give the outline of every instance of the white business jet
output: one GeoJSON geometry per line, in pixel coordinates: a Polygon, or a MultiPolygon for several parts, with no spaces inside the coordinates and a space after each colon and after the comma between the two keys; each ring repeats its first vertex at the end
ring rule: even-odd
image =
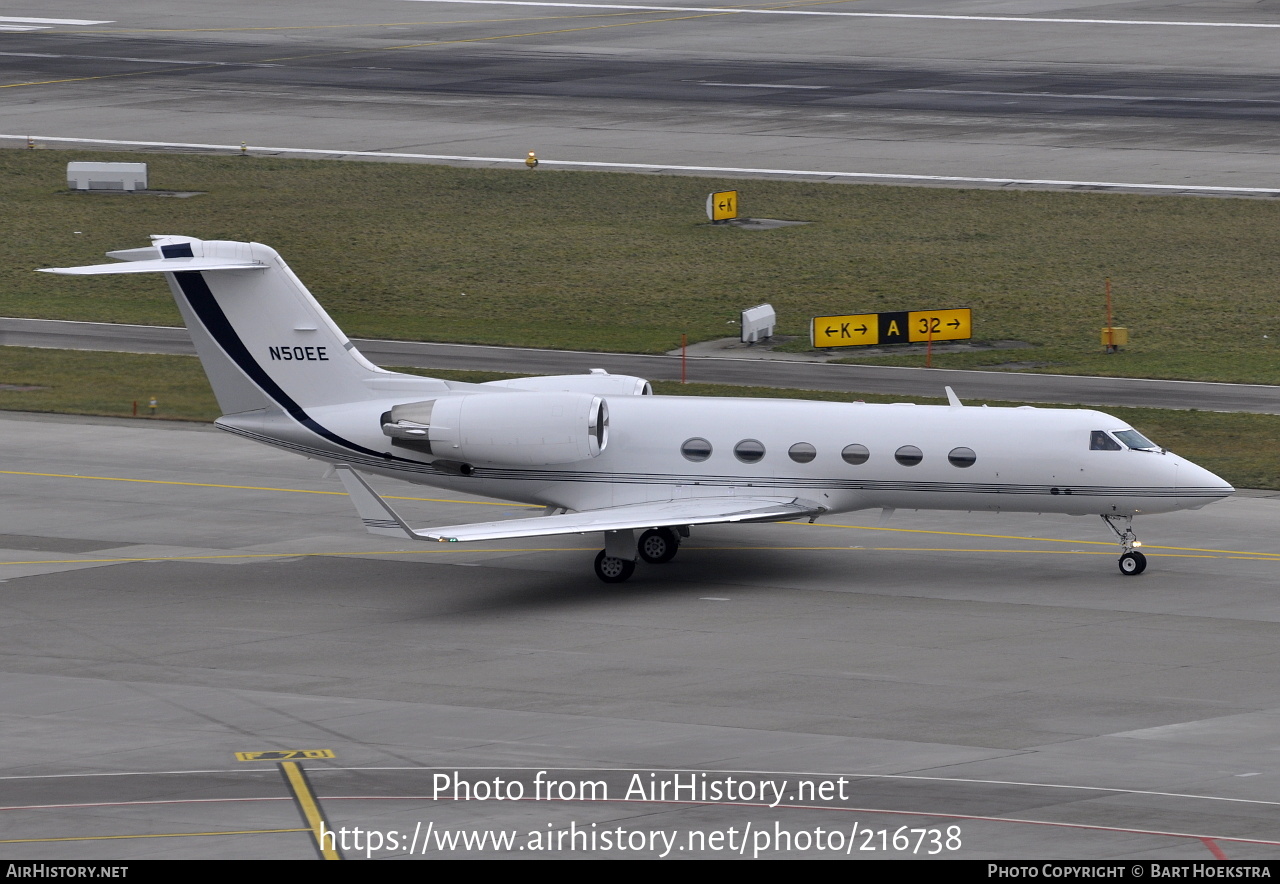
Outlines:
{"type": "Polygon", "coordinates": [[[1093,410],[967,407],[946,387],[949,406],[919,406],[787,400],[655,396],[646,380],[603,372],[468,384],[385,371],[363,357],[274,250],[261,244],[156,235],[150,247],[107,253],[119,263],[46,271],[74,275],[164,273],[224,414],[215,424],[225,431],[334,465],[369,532],[414,540],[455,542],[603,532],[604,548],[595,558],[595,572],[603,582],[623,582],[633,574],[637,557],[651,563],[669,562],[694,525],[803,519],[874,508],[1100,515],[1120,539],[1120,572],[1140,575],[1147,565],[1131,525],[1134,515],[1196,509],[1234,493],[1220,477],[1161,448],[1115,417],[1093,410]],[[414,530],[368,485],[360,472],[545,507],[540,516],[414,530]]]}

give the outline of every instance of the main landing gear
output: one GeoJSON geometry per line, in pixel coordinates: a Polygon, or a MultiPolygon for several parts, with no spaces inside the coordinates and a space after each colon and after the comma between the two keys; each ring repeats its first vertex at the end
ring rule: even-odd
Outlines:
{"type": "Polygon", "coordinates": [[[637,556],[650,564],[663,564],[671,561],[678,551],[682,537],[688,537],[688,528],[659,527],[644,531],[638,541],[634,541],[634,532],[630,530],[605,532],[605,548],[597,554],[594,565],[597,577],[605,583],[621,583],[629,579],[634,573],[637,556]]]}
{"type": "Polygon", "coordinates": [[[1132,528],[1132,516],[1108,515],[1102,515],[1103,520],[1119,537],[1123,552],[1118,561],[1118,566],[1121,573],[1127,576],[1135,576],[1145,572],[1147,561],[1145,555],[1136,549],[1142,545],[1132,528]],[[1117,522],[1123,524],[1123,530],[1117,526],[1117,522]]]}

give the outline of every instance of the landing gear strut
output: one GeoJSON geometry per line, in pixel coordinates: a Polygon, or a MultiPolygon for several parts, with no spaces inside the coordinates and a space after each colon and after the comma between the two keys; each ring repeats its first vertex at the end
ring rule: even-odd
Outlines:
{"type": "Polygon", "coordinates": [[[1141,574],[1145,570],[1147,563],[1145,555],[1136,549],[1142,545],[1132,529],[1132,516],[1108,515],[1102,515],[1103,520],[1119,537],[1123,552],[1118,562],[1119,569],[1125,576],[1135,576],[1141,574]],[[1123,530],[1117,526],[1117,521],[1123,524],[1123,530]]]}

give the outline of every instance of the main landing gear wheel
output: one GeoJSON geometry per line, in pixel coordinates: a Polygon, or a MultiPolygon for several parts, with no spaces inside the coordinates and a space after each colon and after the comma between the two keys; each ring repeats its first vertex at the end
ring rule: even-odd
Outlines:
{"type": "Polygon", "coordinates": [[[1142,552],[1131,551],[1123,554],[1120,558],[1118,563],[1121,573],[1127,576],[1134,576],[1143,573],[1146,567],[1147,563],[1146,557],[1142,552]]]}
{"type": "Polygon", "coordinates": [[[621,583],[627,581],[633,574],[635,570],[635,562],[629,560],[607,556],[605,550],[600,550],[594,562],[595,573],[601,581],[608,583],[621,583]]]}
{"type": "Polygon", "coordinates": [[[638,555],[645,561],[652,564],[666,563],[672,560],[678,551],[680,542],[679,536],[672,528],[665,527],[646,530],[640,537],[637,546],[638,555]]]}

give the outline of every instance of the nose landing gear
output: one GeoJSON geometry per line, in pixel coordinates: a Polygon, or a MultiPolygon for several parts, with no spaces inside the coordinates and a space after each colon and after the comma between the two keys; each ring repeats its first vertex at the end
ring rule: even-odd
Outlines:
{"type": "Polygon", "coordinates": [[[1123,551],[1118,562],[1118,566],[1121,573],[1127,576],[1135,576],[1144,572],[1147,564],[1146,556],[1136,549],[1142,545],[1132,528],[1132,516],[1108,515],[1101,516],[1105,522],[1119,538],[1123,551]],[[1116,526],[1118,522],[1123,524],[1123,530],[1116,526]]]}

